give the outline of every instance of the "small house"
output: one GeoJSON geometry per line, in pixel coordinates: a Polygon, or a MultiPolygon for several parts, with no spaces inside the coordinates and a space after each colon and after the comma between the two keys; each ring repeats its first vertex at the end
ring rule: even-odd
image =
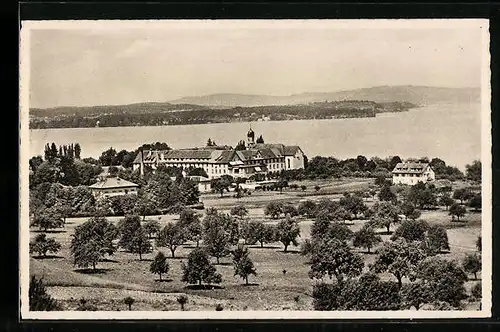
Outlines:
{"type": "Polygon", "coordinates": [[[393,184],[401,184],[414,185],[420,182],[426,183],[435,180],[435,174],[434,172],[428,163],[408,162],[404,163],[398,163],[394,168],[392,172],[392,180],[393,184]]]}
{"type": "Polygon", "coordinates": [[[107,197],[123,195],[132,194],[137,194],[139,185],[129,181],[122,179],[118,177],[107,177],[94,184],[89,187],[96,198],[97,197],[107,197]]]}

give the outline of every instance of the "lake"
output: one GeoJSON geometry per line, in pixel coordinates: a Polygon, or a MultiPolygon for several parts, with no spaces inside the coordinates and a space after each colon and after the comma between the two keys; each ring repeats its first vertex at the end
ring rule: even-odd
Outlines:
{"type": "MultiPolygon", "coordinates": [[[[383,157],[397,155],[403,157],[440,157],[450,165],[456,166],[463,170],[467,164],[481,157],[481,104],[445,104],[428,106],[400,113],[383,113],[374,118],[315,120],[274,121],[252,122],[251,125],[257,137],[262,134],[266,143],[280,142],[291,145],[299,145],[310,159],[317,155],[341,158],[354,157],[358,155],[383,157]]],[[[133,150],[144,143],[165,142],[173,148],[186,148],[205,145],[209,137],[219,145],[225,144],[235,146],[240,139],[245,139],[250,123],[246,122],[174,126],[92,128],[37,129],[30,131],[30,155],[42,155],[46,143],[54,142],[58,144],[80,143],[82,150],[82,157],[97,157],[108,148],[133,150]]]]}

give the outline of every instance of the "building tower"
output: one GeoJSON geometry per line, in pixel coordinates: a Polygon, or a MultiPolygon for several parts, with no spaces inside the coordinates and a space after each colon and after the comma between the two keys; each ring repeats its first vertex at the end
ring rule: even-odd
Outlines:
{"type": "Polygon", "coordinates": [[[254,138],[255,140],[255,134],[250,125],[250,128],[247,134],[247,144],[249,147],[254,145],[255,143],[254,138]]]}

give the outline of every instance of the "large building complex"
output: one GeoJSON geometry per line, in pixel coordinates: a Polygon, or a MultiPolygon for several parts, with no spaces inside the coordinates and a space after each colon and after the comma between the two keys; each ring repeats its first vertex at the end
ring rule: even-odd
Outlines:
{"type": "Polygon", "coordinates": [[[171,150],[147,150],[139,152],[133,163],[134,170],[140,169],[142,174],[146,165],[154,169],[161,165],[186,169],[191,168],[200,168],[204,170],[210,179],[221,177],[223,175],[230,175],[234,177],[249,177],[254,174],[265,174],[276,171],[298,169],[304,168],[304,161],[305,155],[299,146],[289,146],[282,144],[275,144],[255,143],[255,132],[250,128],[247,134],[247,141],[245,145],[245,149],[236,149],[225,147],[221,148],[214,146],[209,146],[202,148],[171,150]]]}
{"type": "Polygon", "coordinates": [[[407,163],[398,163],[394,168],[392,172],[394,184],[401,184],[414,185],[420,182],[426,183],[435,180],[435,174],[434,172],[428,163],[405,162],[407,163]]]}

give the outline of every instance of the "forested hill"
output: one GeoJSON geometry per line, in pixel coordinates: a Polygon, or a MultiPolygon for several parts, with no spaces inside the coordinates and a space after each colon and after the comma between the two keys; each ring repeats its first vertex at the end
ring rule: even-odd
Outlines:
{"type": "Polygon", "coordinates": [[[375,117],[377,113],[390,112],[402,112],[417,106],[410,103],[404,102],[378,103],[370,101],[336,101],[334,102],[318,102],[305,105],[262,106],[250,107],[235,107],[219,109],[214,109],[207,107],[199,107],[188,109],[182,109],[162,111],[154,110],[144,110],[139,107],[138,112],[133,112],[129,107],[127,111],[105,111],[95,114],[78,112],[53,116],[37,116],[30,114],[30,129],[62,128],[114,127],[129,126],[187,125],[192,124],[223,123],[257,121],[304,120],[313,119],[325,119],[375,117]]]}
{"type": "Polygon", "coordinates": [[[186,97],[176,100],[171,101],[172,104],[186,103],[209,106],[225,106],[229,107],[242,106],[247,107],[269,105],[283,105],[306,104],[313,102],[335,101],[348,100],[367,100],[377,102],[388,102],[403,101],[412,103],[420,106],[439,103],[453,103],[474,102],[479,101],[480,95],[480,88],[450,88],[419,86],[380,86],[368,88],[333,92],[315,93],[309,92],[284,96],[257,95],[239,94],[216,94],[204,96],[186,97]]]}
{"type": "Polygon", "coordinates": [[[97,115],[122,114],[135,114],[158,113],[182,111],[205,109],[208,107],[204,106],[189,104],[177,104],[153,102],[149,102],[145,103],[139,103],[124,105],[113,105],[91,106],[78,107],[74,106],[68,106],[42,109],[38,108],[30,108],[30,117],[47,117],[49,118],[61,116],[80,116],[85,117],[97,115]]]}

